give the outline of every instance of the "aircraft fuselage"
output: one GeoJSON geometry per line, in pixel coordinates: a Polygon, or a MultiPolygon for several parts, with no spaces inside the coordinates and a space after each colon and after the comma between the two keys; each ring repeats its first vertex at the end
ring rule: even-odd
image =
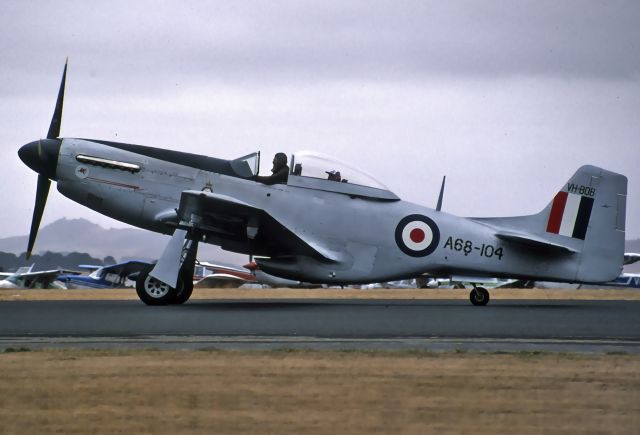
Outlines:
{"type": "MultiPolygon", "coordinates": [[[[549,254],[530,249],[521,249],[496,237],[494,227],[473,219],[462,218],[407,202],[351,195],[323,189],[312,189],[289,184],[266,185],[244,178],[206,169],[210,167],[224,172],[225,160],[212,159],[208,167],[204,160],[208,157],[154,148],[70,138],[62,140],[56,168],[57,189],[65,196],[98,212],[135,226],[160,233],[172,234],[176,218],[176,212],[183,190],[209,190],[232,197],[264,210],[294,233],[309,235],[322,242],[322,248],[334,261],[323,261],[304,255],[281,261],[276,258],[261,264],[261,270],[281,277],[312,282],[335,283],[360,283],[386,281],[417,276],[423,273],[445,276],[458,273],[495,277],[530,278],[564,281],[574,281],[578,270],[570,255],[557,254],[550,262],[549,254]]],[[[207,241],[236,252],[269,255],[268,247],[249,246],[214,236],[207,241]]]]}

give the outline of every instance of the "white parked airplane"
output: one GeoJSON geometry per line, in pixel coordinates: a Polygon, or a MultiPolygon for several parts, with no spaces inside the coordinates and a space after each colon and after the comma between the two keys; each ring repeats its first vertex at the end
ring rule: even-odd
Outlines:
{"type": "Polygon", "coordinates": [[[43,289],[49,288],[66,289],[66,286],[56,279],[62,272],[61,270],[33,271],[34,264],[30,266],[20,267],[15,273],[0,273],[0,288],[23,288],[30,289],[34,288],[43,289]]]}
{"type": "Polygon", "coordinates": [[[250,273],[239,268],[201,261],[195,263],[193,280],[195,288],[236,288],[246,284],[256,283],[256,277],[250,273]]]}

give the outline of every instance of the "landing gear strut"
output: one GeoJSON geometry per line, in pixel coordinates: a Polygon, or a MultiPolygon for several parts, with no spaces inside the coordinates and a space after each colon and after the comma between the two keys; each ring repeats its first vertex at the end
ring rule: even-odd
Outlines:
{"type": "Polygon", "coordinates": [[[476,306],[483,306],[488,303],[490,299],[489,292],[485,288],[481,287],[476,287],[474,284],[474,288],[471,291],[469,296],[472,304],[476,306]]]}

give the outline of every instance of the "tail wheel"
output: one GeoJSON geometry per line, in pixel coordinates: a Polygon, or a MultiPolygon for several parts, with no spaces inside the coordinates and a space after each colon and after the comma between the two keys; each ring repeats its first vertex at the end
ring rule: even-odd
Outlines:
{"type": "Polygon", "coordinates": [[[490,299],[489,292],[485,288],[481,287],[476,287],[470,291],[470,299],[471,303],[475,306],[483,306],[488,303],[490,299]]]}
{"type": "Polygon", "coordinates": [[[161,281],[149,275],[152,268],[150,268],[139,273],[136,283],[136,291],[141,301],[148,305],[164,305],[172,303],[176,300],[178,294],[181,293],[182,287],[180,281],[178,284],[179,289],[176,289],[161,281]]]}

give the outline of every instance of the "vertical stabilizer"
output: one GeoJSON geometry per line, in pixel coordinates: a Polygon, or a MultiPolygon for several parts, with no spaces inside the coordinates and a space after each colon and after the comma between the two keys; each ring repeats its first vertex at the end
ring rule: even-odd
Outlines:
{"type": "Polygon", "coordinates": [[[579,257],[576,280],[582,282],[603,282],[615,279],[621,273],[624,253],[627,181],[625,176],[593,166],[583,166],[571,177],[541,214],[546,217],[546,234],[557,235],[575,241],[584,241],[579,257]]]}
{"type": "Polygon", "coordinates": [[[496,228],[496,237],[506,242],[534,248],[539,258],[535,260],[535,275],[546,276],[546,280],[557,280],[567,282],[602,283],[613,280],[620,275],[624,260],[625,227],[627,180],[625,176],[598,167],[586,165],[579,168],[542,211],[534,215],[496,218],[472,218],[476,221],[496,228]]]}

